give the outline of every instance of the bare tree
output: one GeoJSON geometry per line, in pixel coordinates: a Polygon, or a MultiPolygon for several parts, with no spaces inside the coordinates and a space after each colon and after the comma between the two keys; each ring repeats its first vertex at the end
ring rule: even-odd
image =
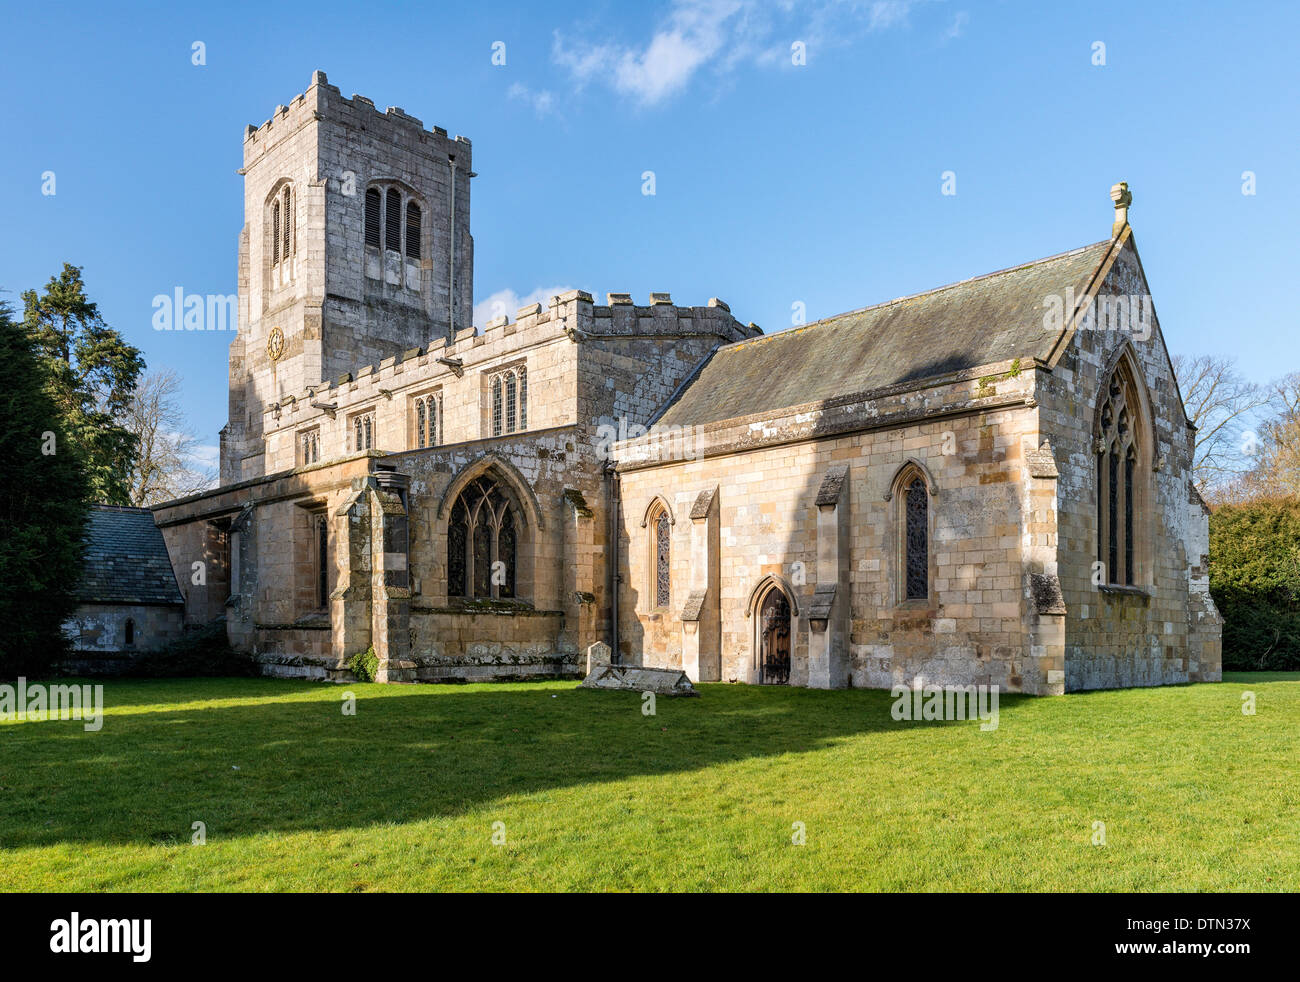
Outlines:
{"type": "Polygon", "coordinates": [[[148,371],[139,383],[129,409],[127,428],[140,438],[138,462],[131,475],[130,497],[136,506],[146,506],[205,490],[213,484],[215,474],[197,458],[197,438],[189,427],[179,401],[182,381],[173,370],[148,371]]]}
{"type": "Polygon", "coordinates": [[[1269,405],[1274,415],[1259,428],[1259,462],[1254,472],[1263,493],[1271,495],[1300,495],[1300,372],[1294,372],[1271,384],[1269,405]]]}
{"type": "Polygon", "coordinates": [[[1233,359],[1208,355],[1195,356],[1175,355],[1172,360],[1188,417],[1197,428],[1193,468],[1193,476],[1199,490],[1209,498],[1217,486],[1231,483],[1249,466],[1247,441],[1243,440],[1243,425],[1247,417],[1269,401],[1269,393],[1265,389],[1244,379],[1237,370],[1233,359]]]}

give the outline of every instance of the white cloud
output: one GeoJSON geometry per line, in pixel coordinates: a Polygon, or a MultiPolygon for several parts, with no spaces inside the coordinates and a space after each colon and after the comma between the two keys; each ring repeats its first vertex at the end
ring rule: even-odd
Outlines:
{"type": "Polygon", "coordinates": [[[911,9],[925,0],[787,0],[776,4],[759,0],[673,0],[663,21],[645,44],[629,44],[613,39],[579,42],[556,30],[551,60],[566,69],[578,89],[598,80],[645,106],[655,105],[683,91],[703,68],[721,76],[748,62],[763,65],[790,64],[790,43],[801,39],[810,48],[844,45],[861,35],[904,25],[911,9]]]}
{"type": "Polygon", "coordinates": [[[481,328],[489,321],[506,314],[513,320],[519,308],[539,302],[544,305],[548,303],[551,297],[567,293],[575,288],[570,286],[555,286],[535,289],[521,297],[513,290],[508,288],[497,291],[475,305],[473,311],[473,321],[476,326],[481,328]]]}
{"type": "Polygon", "coordinates": [[[507,91],[507,97],[513,100],[522,102],[531,106],[538,117],[544,117],[554,110],[554,96],[550,90],[534,90],[523,84],[516,82],[511,85],[507,91]]]}
{"type": "Polygon", "coordinates": [[[944,40],[950,40],[958,38],[964,33],[964,30],[969,21],[969,13],[965,11],[960,11],[955,14],[949,27],[944,35],[944,40]]]}
{"type": "Polygon", "coordinates": [[[192,459],[197,466],[204,469],[215,469],[219,467],[220,459],[220,449],[218,445],[196,445],[192,450],[192,459]]]}

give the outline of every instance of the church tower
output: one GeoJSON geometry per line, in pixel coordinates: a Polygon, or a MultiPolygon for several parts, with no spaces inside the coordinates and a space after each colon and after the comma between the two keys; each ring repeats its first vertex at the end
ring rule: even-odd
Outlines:
{"type": "Polygon", "coordinates": [[[247,127],[244,143],[245,221],[239,241],[239,331],[229,355],[229,418],[221,439],[221,485],[264,475],[263,412],[281,400],[351,370],[452,335],[472,323],[473,245],[470,230],[471,141],[436,127],[431,130],[396,106],[381,112],[364,96],[345,97],[317,70],[309,87],[259,127],[247,127]]]}

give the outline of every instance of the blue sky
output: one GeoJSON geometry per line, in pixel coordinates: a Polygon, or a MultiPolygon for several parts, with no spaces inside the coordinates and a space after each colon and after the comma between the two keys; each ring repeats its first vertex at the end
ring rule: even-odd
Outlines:
{"type": "Polygon", "coordinates": [[[1135,196],[1131,220],[1171,351],[1230,355],[1257,382],[1300,368],[1295,292],[1300,223],[1299,5],[1292,3],[863,2],[722,0],[628,3],[394,5],[317,2],[181,6],[34,4],[10,7],[0,47],[4,235],[0,237],[0,287],[15,307],[22,289],[43,285],[65,260],[84,266],[89,290],[110,322],[143,350],[151,367],[174,367],[185,379],[185,407],[203,443],[213,448],[226,416],[226,333],[156,333],[149,323],[156,294],[233,292],[242,207],[241,134],[307,87],[313,69],[326,70],[332,83],[472,139],[474,146],[475,295],[481,306],[502,298],[508,307],[559,287],[632,293],[639,303],[658,290],[690,305],[718,296],[769,332],[790,326],[795,302],[812,320],[1094,242],[1110,235],[1110,184],[1127,179],[1135,196]],[[956,195],[941,194],[943,172],[955,173],[956,195]],[[655,172],[655,195],[642,195],[644,171],[655,172]],[[1242,194],[1244,171],[1255,174],[1256,194],[1242,194]],[[55,195],[41,194],[46,171],[55,172],[55,195]],[[793,65],[793,43],[803,42],[807,64],[793,65]],[[505,65],[492,64],[496,41],[505,42],[505,65]],[[193,65],[193,42],[203,43],[206,64],[193,65]],[[1105,65],[1093,64],[1096,41],[1105,44],[1105,65]]]}

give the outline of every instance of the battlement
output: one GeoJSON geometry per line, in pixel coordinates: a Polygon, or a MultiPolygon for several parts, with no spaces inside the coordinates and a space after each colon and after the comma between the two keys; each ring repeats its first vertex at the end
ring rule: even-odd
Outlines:
{"type": "Polygon", "coordinates": [[[725,344],[762,335],[757,325],[742,325],[734,319],[727,304],[715,297],[704,306],[675,306],[667,293],[651,294],[651,302],[644,306],[633,305],[628,294],[610,294],[611,304],[596,305],[590,292],[575,290],[551,298],[547,304],[535,303],[518,309],[514,321],[504,315],[490,321],[482,330],[470,327],[457,331],[453,339],[440,338],[374,364],[368,364],[283,397],[265,407],[264,412],[281,422],[267,422],[267,431],[300,423],[303,418],[317,414],[310,404],[332,404],[340,413],[378,398],[391,399],[402,390],[424,386],[507,362],[517,354],[562,340],[572,343],[626,340],[716,337],[725,344]]]}
{"type": "Polygon", "coordinates": [[[439,126],[426,130],[422,121],[394,105],[381,112],[372,100],[356,93],[350,98],[343,97],[339,88],[329,83],[325,72],[318,70],[312,74],[311,83],[306,91],[297,95],[286,105],[277,106],[271,117],[258,126],[250,124],[245,128],[244,155],[246,167],[283,138],[305,124],[325,120],[366,131],[374,140],[397,145],[445,161],[450,153],[465,167],[469,167],[472,143],[462,136],[449,137],[447,130],[439,126]]]}

